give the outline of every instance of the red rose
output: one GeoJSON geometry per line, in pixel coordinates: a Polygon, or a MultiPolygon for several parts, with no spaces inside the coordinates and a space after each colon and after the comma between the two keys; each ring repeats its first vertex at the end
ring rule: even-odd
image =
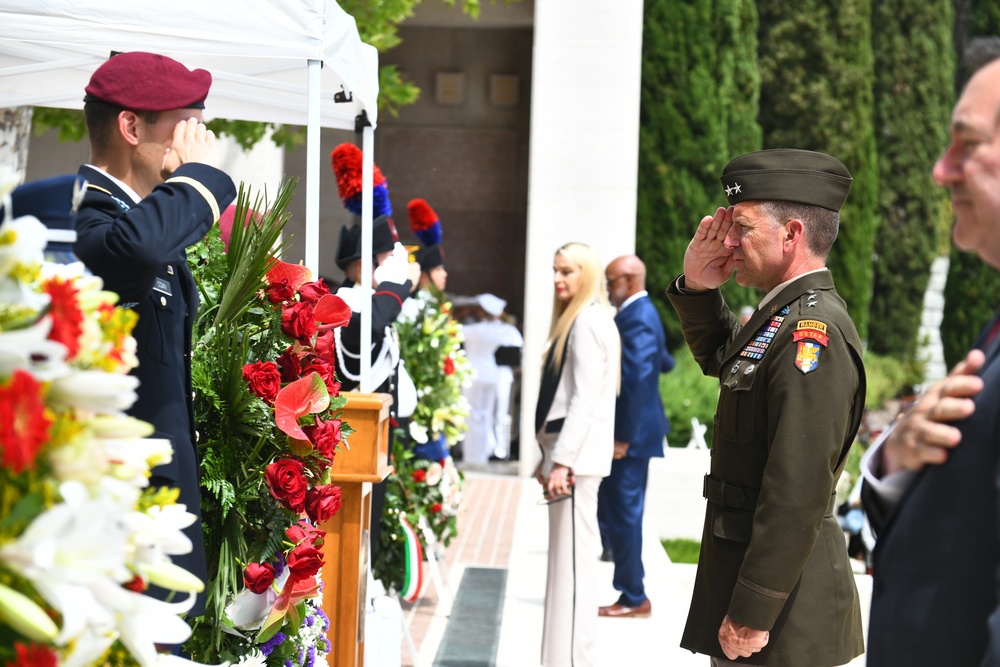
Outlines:
{"type": "Polygon", "coordinates": [[[269,404],[272,404],[281,388],[281,373],[276,363],[268,361],[269,362],[257,362],[244,365],[243,370],[243,378],[248,384],[251,391],[269,404]]]}
{"type": "Polygon", "coordinates": [[[288,539],[293,545],[308,544],[318,547],[322,546],[323,538],[325,533],[306,522],[302,520],[286,529],[285,534],[288,539]]]}
{"type": "Polygon", "coordinates": [[[275,578],[275,571],[273,566],[269,563],[261,563],[251,562],[246,567],[243,574],[245,586],[252,592],[256,594],[260,594],[266,591],[271,585],[275,578]]]}
{"type": "Polygon", "coordinates": [[[304,579],[314,575],[319,571],[323,564],[322,553],[319,549],[314,546],[307,543],[303,543],[295,547],[287,557],[287,565],[289,569],[289,577],[295,579],[304,579]]]}
{"type": "Polygon", "coordinates": [[[317,357],[332,363],[335,358],[335,338],[333,329],[326,329],[318,333],[314,346],[314,351],[317,357]]]}
{"type": "Polygon", "coordinates": [[[340,385],[335,378],[335,370],[332,361],[327,360],[316,357],[312,357],[308,364],[303,370],[303,375],[307,374],[311,371],[315,371],[324,380],[327,389],[331,397],[335,397],[339,395],[340,385]]]}
{"type": "Polygon", "coordinates": [[[442,511],[443,507],[441,503],[435,503],[430,507],[430,511],[433,513],[439,513],[442,511]]]}
{"type": "Polygon", "coordinates": [[[277,364],[280,369],[282,382],[290,383],[296,381],[302,377],[300,356],[294,352],[293,346],[289,346],[287,350],[278,357],[277,364]]]}
{"type": "Polygon", "coordinates": [[[453,375],[455,371],[455,367],[454,362],[451,356],[447,356],[444,360],[443,365],[444,374],[447,376],[453,375]]]}
{"type": "Polygon", "coordinates": [[[333,462],[336,454],[336,447],[342,441],[341,426],[342,422],[338,419],[323,421],[317,419],[317,423],[313,426],[303,426],[302,428],[321,455],[331,463],[333,462]]]}
{"type": "Polygon", "coordinates": [[[412,472],[412,477],[415,482],[421,483],[425,481],[426,477],[426,471],[423,469],[417,469],[412,472]]]}
{"type": "Polygon", "coordinates": [[[266,296],[271,303],[278,304],[292,300],[295,293],[293,289],[286,278],[283,278],[278,281],[270,283],[266,290],[266,296]]]}
{"type": "Polygon", "coordinates": [[[333,517],[341,507],[342,503],[341,490],[339,486],[329,484],[312,488],[307,492],[306,505],[306,512],[314,522],[319,523],[327,520],[333,517]]]}
{"type": "Polygon", "coordinates": [[[311,304],[300,302],[284,308],[281,317],[281,325],[282,331],[285,335],[306,345],[311,345],[312,338],[317,331],[317,327],[311,304]]]}
{"type": "Polygon", "coordinates": [[[318,281],[305,283],[299,287],[300,300],[313,305],[324,296],[331,293],[324,280],[321,277],[318,281]]]}
{"type": "Polygon", "coordinates": [[[267,466],[265,473],[265,479],[273,497],[293,511],[301,513],[304,509],[307,486],[307,482],[303,474],[304,466],[300,461],[292,459],[280,459],[267,466]]]}

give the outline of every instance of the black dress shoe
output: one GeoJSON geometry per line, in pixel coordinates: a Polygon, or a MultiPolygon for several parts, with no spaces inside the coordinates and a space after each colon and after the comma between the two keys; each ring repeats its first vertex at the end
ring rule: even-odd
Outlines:
{"type": "Polygon", "coordinates": [[[631,618],[646,618],[650,616],[651,612],[651,601],[647,598],[638,606],[634,607],[630,607],[617,603],[610,606],[600,607],[598,615],[602,617],[631,618]]]}

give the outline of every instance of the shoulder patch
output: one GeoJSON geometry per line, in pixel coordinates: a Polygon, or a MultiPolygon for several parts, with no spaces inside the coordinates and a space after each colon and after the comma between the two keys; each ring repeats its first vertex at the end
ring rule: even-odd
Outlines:
{"type": "Polygon", "coordinates": [[[796,348],[796,352],[794,362],[796,367],[804,374],[810,373],[817,368],[819,364],[822,347],[812,339],[805,339],[798,342],[796,348]]]}
{"type": "Polygon", "coordinates": [[[793,340],[797,342],[806,339],[811,339],[824,347],[828,344],[829,340],[827,323],[816,320],[800,320],[797,324],[795,332],[793,332],[793,340]]]}

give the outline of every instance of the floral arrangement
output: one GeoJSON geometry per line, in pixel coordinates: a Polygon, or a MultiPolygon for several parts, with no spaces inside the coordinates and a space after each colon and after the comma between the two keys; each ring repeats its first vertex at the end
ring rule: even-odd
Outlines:
{"type": "Polygon", "coordinates": [[[457,533],[457,518],[460,506],[463,477],[449,455],[432,461],[415,453],[413,446],[441,441],[448,446],[455,444],[464,433],[470,409],[467,399],[462,395],[462,387],[471,381],[472,369],[463,349],[461,327],[451,316],[451,305],[440,294],[427,290],[419,290],[408,303],[397,325],[402,358],[417,390],[418,402],[405,433],[396,433],[391,454],[394,472],[388,479],[380,536],[380,544],[373,567],[374,576],[388,586],[401,590],[406,577],[406,535],[399,519],[400,512],[404,512],[420,539],[423,549],[446,547],[457,533]]]}
{"type": "Polygon", "coordinates": [[[173,452],[168,441],[145,438],[154,431],[150,425],[122,414],[135,401],[137,381],[126,373],[137,365],[131,332],[137,320],[134,312],[116,307],[117,296],[102,289],[101,280],[84,274],[83,266],[43,264],[47,230],[34,216],[12,219],[9,195],[16,181],[9,173],[0,173],[0,198],[5,200],[6,217],[0,223],[0,664],[11,667],[192,664],[177,657],[159,654],[156,644],[177,644],[188,638],[191,629],[179,616],[191,608],[204,583],[172,562],[170,556],[189,552],[192,546],[182,530],[196,518],[177,502],[177,489],[148,489],[150,467],[169,460],[173,452]],[[141,593],[151,583],[181,593],[176,602],[163,602],[141,593]]]}
{"type": "Polygon", "coordinates": [[[462,393],[462,387],[471,383],[472,367],[461,345],[464,341],[461,324],[451,317],[452,306],[437,290],[421,289],[412,297],[413,307],[407,307],[397,323],[401,356],[417,390],[418,404],[409,424],[409,436],[419,445],[443,437],[449,447],[457,443],[466,430],[466,419],[470,413],[469,403],[462,393]]]}
{"type": "Polygon", "coordinates": [[[203,514],[209,563],[206,615],[195,621],[193,636],[185,647],[198,659],[227,660],[237,664],[309,667],[323,662],[330,647],[325,635],[329,625],[320,605],[323,531],[319,527],[341,508],[340,488],[330,483],[330,468],[344,439],[353,431],[337,417],[347,400],[340,396],[333,361],[333,329],[348,322],[351,310],[306,268],[274,259],[293,186],[285,183],[271,204],[257,199],[251,208],[242,187],[236,204],[188,257],[202,296],[192,356],[192,377],[196,392],[195,410],[202,454],[203,514]]]}

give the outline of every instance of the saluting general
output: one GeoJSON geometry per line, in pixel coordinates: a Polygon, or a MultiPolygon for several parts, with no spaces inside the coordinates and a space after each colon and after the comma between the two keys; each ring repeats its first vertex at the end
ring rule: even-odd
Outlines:
{"type": "MultiPolygon", "coordinates": [[[[199,475],[192,397],[190,357],[193,323],[199,301],[196,286],[186,260],[186,248],[202,239],[237,194],[232,179],[219,169],[214,137],[202,122],[202,111],[213,78],[203,69],[192,70],[164,55],[130,51],[113,56],[94,72],[85,90],[84,112],[91,145],[90,161],[78,171],[89,183],[76,222],[78,238],[74,248],[77,256],[119,296],[121,305],[136,310],[139,319],[133,333],[140,365],[132,372],[140,381],[137,400],[128,413],[154,425],[156,437],[169,439],[173,446],[173,460],[153,469],[149,485],[180,488],[179,500],[199,519],[184,532],[192,540],[193,552],[172,559],[205,582],[207,571],[200,515],[199,475]]],[[[203,593],[189,615],[203,614],[203,593]]]]}
{"type": "Polygon", "coordinates": [[[839,229],[839,213],[853,182],[847,167],[831,156],[804,150],[774,149],[738,156],[725,167],[721,180],[730,205],[702,219],[684,255],[684,273],[672,282],[666,293],[681,319],[684,336],[703,372],[720,380],[710,473],[704,480],[706,514],[694,592],[681,646],[711,656],[711,665],[752,664],[773,667],[829,667],[846,664],[863,651],[861,610],[843,534],[834,514],[835,490],[862,417],[866,387],[860,339],[825,262],[839,229]],[[741,327],[718,289],[734,274],[738,284],[757,288],[767,293],[748,322],[741,327]]]}

